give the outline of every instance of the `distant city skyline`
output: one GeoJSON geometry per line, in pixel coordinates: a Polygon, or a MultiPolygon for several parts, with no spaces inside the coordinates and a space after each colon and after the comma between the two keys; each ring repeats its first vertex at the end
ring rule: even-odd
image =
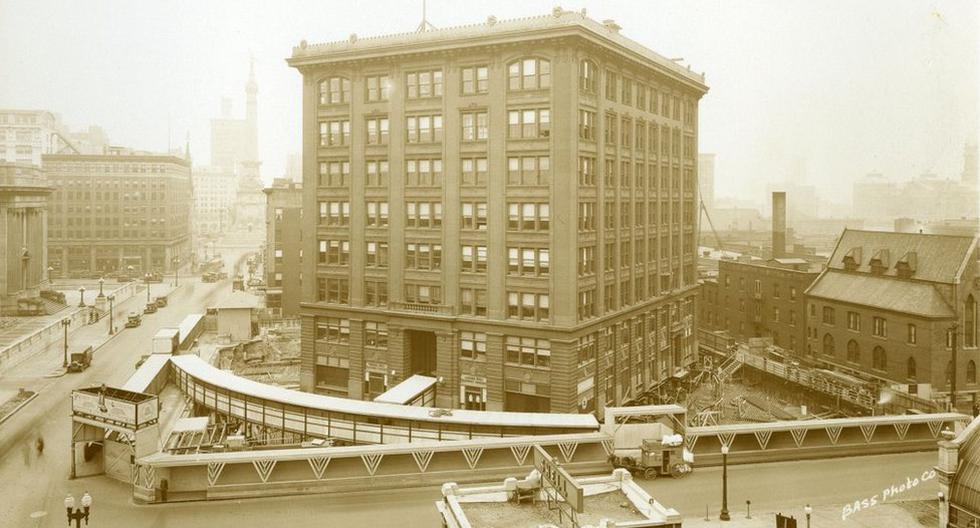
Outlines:
{"type": "MultiPolygon", "coordinates": [[[[718,1],[657,3],[652,12],[646,3],[564,2],[564,9],[587,9],[592,18],[617,20],[624,35],[706,75],[711,90],[702,102],[700,151],[717,154],[716,196],[760,201],[767,186],[791,179],[814,185],[820,198],[848,204],[852,182],[873,171],[901,181],[930,171],[942,178],[958,178],[962,165],[963,143],[977,139],[978,9],[974,2],[840,2],[816,4],[800,1],[739,4],[718,1]]],[[[183,146],[188,132],[195,165],[210,165],[210,120],[221,116],[222,98],[233,99],[233,116],[244,116],[244,93],[251,55],[256,58],[256,77],[260,88],[258,126],[263,181],[286,174],[289,156],[299,152],[301,78],[284,63],[292,48],[304,39],[313,43],[413,31],[421,17],[421,3],[378,1],[378,9],[365,10],[337,2],[293,2],[276,6],[253,2],[220,3],[132,4],[120,1],[92,2],[85,10],[64,10],[57,1],[6,1],[0,15],[0,62],[11,81],[0,86],[0,107],[46,109],[58,114],[74,131],[92,125],[102,126],[114,144],[158,152],[183,146]],[[22,46],[19,42],[57,42],[59,46],[22,46]]],[[[550,13],[553,1],[509,1],[461,9],[443,0],[428,2],[428,20],[439,27],[479,23],[491,15],[504,19],[550,13]]]]}

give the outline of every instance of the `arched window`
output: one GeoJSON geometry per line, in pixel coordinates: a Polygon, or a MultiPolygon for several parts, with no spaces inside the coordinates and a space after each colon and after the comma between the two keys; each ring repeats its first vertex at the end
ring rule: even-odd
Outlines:
{"type": "Polygon", "coordinates": [[[349,79],[341,77],[331,77],[326,79],[321,80],[319,84],[319,101],[321,105],[334,104],[346,104],[350,102],[351,83],[349,79]]]}
{"type": "Polygon", "coordinates": [[[972,359],[967,363],[966,372],[966,382],[969,384],[976,384],[976,364],[972,359]]]}
{"type": "Polygon", "coordinates": [[[964,347],[977,347],[977,304],[972,294],[967,297],[965,302],[964,319],[964,347]]]}
{"type": "Polygon", "coordinates": [[[907,378],[915,379],[917,374],[916,362],[914,358],[910,356],[907,361],[907,378]]]}
{"type": "Polygon", "coordinates": [[[511,91],[522,90],[533,90],[550,88],[550,61],[544,59],[530,58],[514,61],[508,65],[508,86],[511,91]]]}
{"type": "Polygon", "coordinates": [[[887,359],[885,350],[880,346],[876,346],[873,350],[873,368],[880,370],[887,370],[887,359]]]}
{"type": "Polygon", "coordinates": [[[835,352],[834,338],[828,333],[823,338],[823,355],[833,356],[835,352]]]}
{"type": "Polygon", "coordinates": [[[580,91],[593,94],[596,93],[598,82],[598,70],[596,64],[589,60],[582,60],[580,66],[580,91]]]}
{"type": "Polygon", "coordinates": [[[860,363],[860,352],[859,345],[854,340],[850,340],[847,344],[847,361],[855,363],[860,363]]]}

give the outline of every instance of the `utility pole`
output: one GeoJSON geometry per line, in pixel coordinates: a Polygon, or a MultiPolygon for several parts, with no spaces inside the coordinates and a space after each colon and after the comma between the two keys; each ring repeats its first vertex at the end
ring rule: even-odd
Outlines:
{"type": "Polygon", "coordinates": [[[956,412],[956,389],[957,367],[957,342],[958,322],[954,322],[948,331],[951,333],[951,362],[952,366],[951,371],[951,379],[950,402],[952,412],[956,412]]]}

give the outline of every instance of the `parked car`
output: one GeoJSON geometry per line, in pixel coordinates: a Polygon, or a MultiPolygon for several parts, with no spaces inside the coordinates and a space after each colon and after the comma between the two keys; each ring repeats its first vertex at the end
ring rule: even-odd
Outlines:
{"type": "Polygon", "coordinates": [[[125,325],[126,328],[134,328],[140,326],[142,318],[141,314],[134,311],[129,313],[125,325]]]}
{"type": "Polygon", "coordinates": [[[158,309],[157,304],[154,302],[150,302],[145,305],[145,307],[143,313],[146,314],[150,314],[155,313],[158,309]]]}
{"type": "Polygon", "coordinates": [[[166,296],[157,296],[155,299],[155,303],[158,308],[166,307],[168,304],[168,297],[166,296]]]}
{"type": "Polygon", "coordinates": [[[81,352],[75,352],[71,354],[71,361],[68,366],[67,371],[70,372],[82,372],[90,366],[94,354],[92,346],[89,346],[81,352]]]}

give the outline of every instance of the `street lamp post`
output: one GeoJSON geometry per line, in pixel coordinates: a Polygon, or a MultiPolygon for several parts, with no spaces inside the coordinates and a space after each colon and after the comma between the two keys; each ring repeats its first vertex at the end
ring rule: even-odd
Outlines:
{"type": "Polygon", "coordinates": [[[114,331],[113,304],[115,297],[112,293],[107,298],[109,302],[109,335],[113,335],[114,331]]]}
{"type": "Polygon", "coordinates": [[[100,277],[99,281],[98,279],[99,285],[99,293],[97,297],[100,298],[104,298],[104,292],[103,287],[105,282],[104,278],[100,277]]]}
{"type": "Polygon", "coordinates": [[[64,500],[69,527],[74,520],[76,528],[80,528],[83,518],[87,526],[92,504],[92,496],[86,491],[80,500],[81,508],[76,508],[76,500],[70,493],[64,500]]]}
{"type": "Polygon", "coordinates": [[[723,521],[730,521],[730,517],[727,500],[728,499],[727,488],[727,458],[729,450],[728,446],[724,445],[721,448],[723,466],[722,481],[723,479],[722,495],[722,508],[720,514],[719,519],[723,521]]]}
{"type": "Polygon", "coordinates": [[[71,322],[69,318],[62,318],[61,322],[64,332],[64,354],[63,367],[67,368],[68,364],[68,328],[71,322]]]}
{"type": "Polygon", "coordinates": [[[79,290],[80,296],[80,302],[78,306],[80,307],[84,307],[86,306],[84,300],[85,287],[84,286],[80,286],[78,292],[79,290]]]}
{"type": "Polygon", "coordinates": [[[808,504],[806,504],[804,510],[806,521],[806,528],[810,528],[810,522],[812,511],[812,507],[808,504]]]}
{"type": "Polygon", "coordinates": [[[54,284],[52,276],[52,272],[54,271],[54,267],[49,266],[47,269],[48,277],[49,284],[53,285],[54,284]]]}
{"type": "Polygon", "coordinates": [[[179,286],[179,272],[180,258],[178,257],[174,257],[174,261],[175,281],[174,285],[175,287],[179,286]]]}
{"type": "Polygon", "coordinates": [[[150,279],[151,277],[149,273],[146,273],[144,277],[146,285],[147,293],[147,303],[151,302],[150,301],[150,279]]]}

